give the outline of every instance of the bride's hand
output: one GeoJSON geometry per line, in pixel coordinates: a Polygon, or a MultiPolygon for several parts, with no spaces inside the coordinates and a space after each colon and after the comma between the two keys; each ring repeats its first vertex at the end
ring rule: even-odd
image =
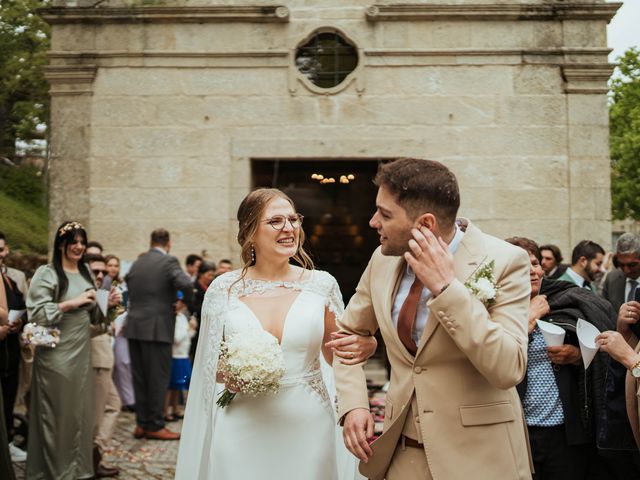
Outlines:
{"type": "Polygon", "coordinates": [[[347,365],[354,365],[365,361],[375,353],[377,346],[377,342],[374,336],[363,336],[355,334],[350,335],[340,332],[331,333],[333,340],[325,344],[325,347],[331,348],[335,355],[339,357],[342,364],[347,365]]]}
{"type": "Polygon", "coordinates": [[[216,375],[216,381],[217,383],[224,384],[226,389],[233,393],[237,393],[240,389],[229,379],[227,379],[223,373],[219,371],[216,375]]]}

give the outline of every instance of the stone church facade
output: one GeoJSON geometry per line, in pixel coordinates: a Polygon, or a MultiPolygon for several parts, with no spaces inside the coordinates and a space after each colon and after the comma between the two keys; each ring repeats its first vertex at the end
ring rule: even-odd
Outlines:
{"type": "MultiPolygon", "coordinates": [[[[52,106],[49,171],[51,231],[64,219],[73,218],[87,224],[90,235],[127,260],[146,249],[150,230],[162,225],[173,233],[175,253],[179,256],[205,248],[213,259],[237,256],[235,211],[241,199],[257,182],[256,172],[268,164],[280,171],[306,167],[321,172],[325,161],[349,169],[401,156],[432,158],[446,163],[457,175],[462,189],[462,215],[473,219],[484,230],[499,237],[520,235],[558,244],[570,257],[570,247],[586,237],[611,247],[608,139],[607,82],[613,69],[607,60],[606,26],[620,5],[591,0],[429,1],[374,3],[370,0],[293,0],[281,4],[259,1],[249,4],[227,1],[166,3],[59,0],[41,13],[53,28],[48,76],[51,86],[52,106]],[[315,75],[312,55],[322,55],[324,38],[338,39],[345,53],[341,77],[322,84],[315,75]]],[[[365,219],[373,211],[373,203],[356,206],[365,219]]],[[[344,227],[357,237],[360,227],[344,227]]],[[[318,236],[329,230],[315,226],[318,236]]]]}

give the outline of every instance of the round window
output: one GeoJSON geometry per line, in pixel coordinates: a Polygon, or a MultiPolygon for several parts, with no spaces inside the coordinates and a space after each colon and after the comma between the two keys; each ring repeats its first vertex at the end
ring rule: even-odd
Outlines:
{"type": "Polygon", "coordinates": [[[331,88],[340,84],[358,66],[358,56],[357,49],[338,33],[330,32],[323,32],[315,35],[306,43],[297,48],[295,59],[297,68],[307,79],[315,85],[322,88],[331,88]]]}

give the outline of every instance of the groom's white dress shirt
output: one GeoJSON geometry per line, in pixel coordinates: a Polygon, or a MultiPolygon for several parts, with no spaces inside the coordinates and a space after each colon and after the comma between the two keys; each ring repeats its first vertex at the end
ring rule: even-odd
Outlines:
{"type": "MultiPolygon", "coordinates": [[[[415,274],[411,268],[407,265],[397,291],[392,308],[392,322],[397,329],[398,316],[401,308],[409,293],[411,286],[415,280],[415,274]]],[[[417,310],[416,318],[413,326],[412,337],[418,347],[420,344],[420,340],[426,326],[429,313],[427,302],[432,296],[431,292],[428,288],[424,287],[422,291],[417,310]]],[[[456,252],[465,233],[455,224],[456,232],[453,239],[449,244],[449,250],[453,256],[456,252]]]]}

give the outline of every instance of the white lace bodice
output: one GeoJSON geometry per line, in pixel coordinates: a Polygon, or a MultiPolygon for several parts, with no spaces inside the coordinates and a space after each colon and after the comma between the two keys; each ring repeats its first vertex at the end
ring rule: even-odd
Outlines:
{"type": "MultiPolygon", "coordinates": [[[[247,279],[239,280],[241,271],[237,270],[218,277],[211,285],[206,293],[202,308],[203,316],[207,318],[207,332],[201,332],[201,342],[207,341],[202,364],[205,370],[205,379],[215,379],[221,339],[225,330],[227,334],[251,324],[256,328],[263,328],[253,311],[239,298],[256,293],[260,294],[275,288],[289,288],[300,292],[288,312],[283,328],[282,343],[286,372],[282,382],[283,386],[303,381],[312,386],[323,399],[329,401],[320,375],[318,361],[324,333],[324,312],[326,306],[338,319],[342,316],[344,308],[338,284],[331,275],[323,271],[306,272],[305,278],[294,282],[281,282],[247,279]]],[[[203,400],[209,412],[216,384],[210,380],[202,392],[203,400]]]]}
{"type": "MultiPolygon", "coordinates": [[[[319,359],[324,333],[325,298],[316,293],[302,290],[297,296],[289,309],[284,322],[281,343],[285,366],[285,373],[280,382],[281,389],[299,385],[305,385],[315,392],[330,409],[329,397],[322,378],[319,359]]],[[[250,308],[240,300],[237,308],[229,311],[224,329],[226,335],[242,331],[248,328],[263,328],[259,320],[250,308]]]]}

